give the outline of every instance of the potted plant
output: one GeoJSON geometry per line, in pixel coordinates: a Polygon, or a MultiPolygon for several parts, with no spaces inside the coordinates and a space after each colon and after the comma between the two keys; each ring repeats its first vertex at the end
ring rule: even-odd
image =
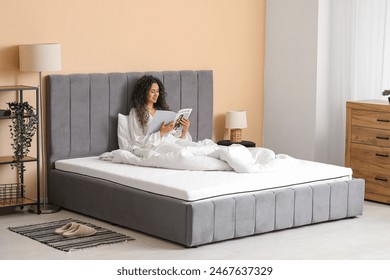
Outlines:
{"type": "Polygon", "coordinates": [[[390,89],[386,90],[385,89],[382,93],[383,96],[388,96],[389,104],[390,102],[390,95],[389,97],[390,93],[390,89]]]}
{"type": "Polygon", "coordinates": [[[30,105],[26,102],[15,102],[17,101],[7,103],[9,107],[10,111],[10,117],[12,120],[12,124],[8,126],[10,127],[11,139],[13,140],[12,147],[14,154],[14,162],[10,164],[12,168],[17,168],[19,178],[21,178],[22,174],[25,170],[25,168],[21,160],[29,153],[33,137],[37,129],[38,121],[38,116],[35,109],[30,105]]]}

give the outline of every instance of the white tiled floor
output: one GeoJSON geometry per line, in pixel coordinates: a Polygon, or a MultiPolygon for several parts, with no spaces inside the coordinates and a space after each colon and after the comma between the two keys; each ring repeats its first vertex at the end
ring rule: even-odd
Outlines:
{"type": "Polygon", "coordinates": [[[249,259],[278,260],[340,260],[347,259],[356,260],[361,259],[390,260],[390,205],[365,201],[364,216],[290,229],[201,246],[197,248],[188,248],[134,231],[64,210],[53,214],[38,215],[29,213],[25,211],[0,211],[0,259],[6,260],[31,259],[57,259],[61,260],[100,259],[131,259],[135,260],[164,259],[168,260],[211,259],[238,259],[245,260],[249,259]],[[52,248],[7,230],[8,226],[17,226],[69,218],[71,217],[90,222],[134,237],[135,241],[67,253],[52,248]]]}

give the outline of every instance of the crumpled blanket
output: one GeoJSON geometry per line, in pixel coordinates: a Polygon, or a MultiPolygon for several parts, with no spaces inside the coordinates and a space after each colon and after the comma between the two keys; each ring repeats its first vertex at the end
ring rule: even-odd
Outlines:
{"type": "Polygon", "coordinates": [[[119,163],[150,167],[154,167],[183,170],[208,171],[215,170],[224,171],[233,170],[239,173],[251,173],[279,171],[289,166],[293,165],[296,160],[290,156],[282,154],[276,155],[272,150],[264,148],[247,148],[238,144],[234,144],[230,146],[219,146],[212,141],[207,139],[199,142],[193,142],[185,140],[177,140],[173,142],[166,141],[151,149],[141,148],[137,146],[132,146],[125,150],[120,149],[104,153],[100,155],[99,159],[119,163]]]}

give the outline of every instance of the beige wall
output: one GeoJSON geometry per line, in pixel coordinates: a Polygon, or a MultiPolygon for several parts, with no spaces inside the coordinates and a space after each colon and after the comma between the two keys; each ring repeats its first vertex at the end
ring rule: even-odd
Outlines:
{"type": "MultiPolygon", "coordinates": [[[[20,73],[18,69],[18,44],[54,42],[62,44],[62,61],[63,65],[61,73],[113,72],[161,70],[191,70],[210,69],[214,71],[214,141],[228,137],[228,132],[224,127],[225,111],[232,109],[242,109],[248,112],[248,128],[243,130],[243,138],[257,142],[258,146],[262,144],[264,37],[265,11],[265,0],[113,0],[109,1],[93,0],[0,0],[1,31],[0,36],[0,85],[19,84],[38,85],[38,75],[34,73],[20,73]]],[[[3,122],[0,126],[0,156],[9,154],[9,137],[3,137],[9,130],[3,122]]],[[[0,108],[4,108],[4,102],[13,98],[12,93],[0,96],[0,108]]],[[[0,166],[0,178],[6,176],[4,168],[0,166]]]]}

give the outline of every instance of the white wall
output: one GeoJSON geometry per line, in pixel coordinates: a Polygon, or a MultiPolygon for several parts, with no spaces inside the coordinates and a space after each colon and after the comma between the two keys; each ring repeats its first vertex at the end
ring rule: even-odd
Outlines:
{"type": "Polygon", "coordinates": [[[316,119],[317,55],[318,19],[318,0],[296,0],[292,1],[280,0],[266,0],[266,25],[265,58],[264,105],[264,123],[263,140],[264,146],[273,150],[277,153],[285,153],[298,158],[310,160],[315,160],[316,138],[316,119]]]}

